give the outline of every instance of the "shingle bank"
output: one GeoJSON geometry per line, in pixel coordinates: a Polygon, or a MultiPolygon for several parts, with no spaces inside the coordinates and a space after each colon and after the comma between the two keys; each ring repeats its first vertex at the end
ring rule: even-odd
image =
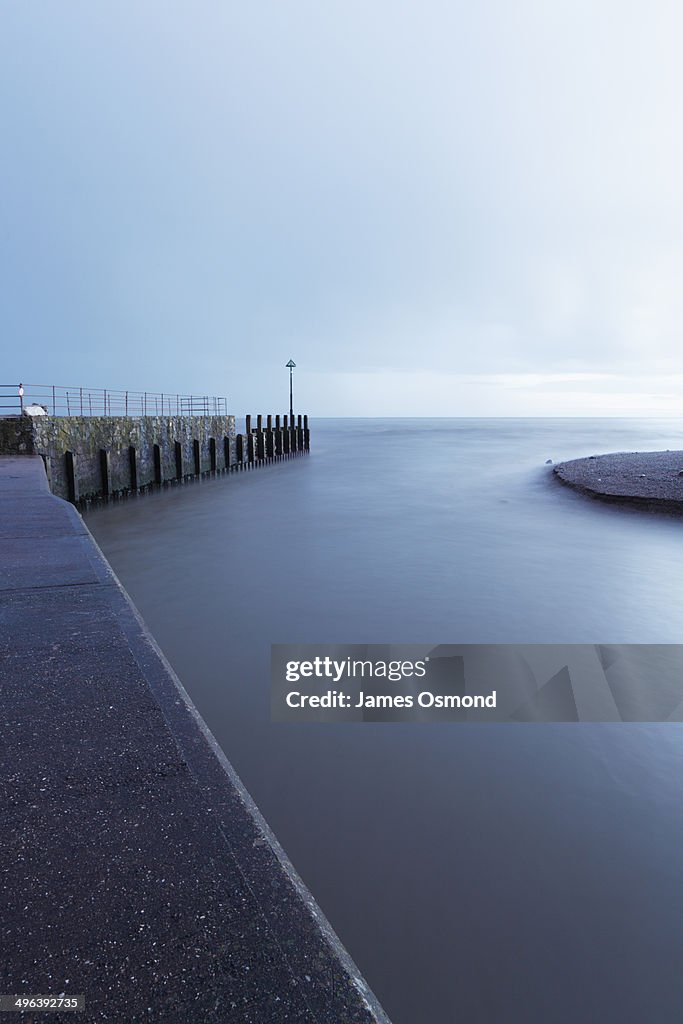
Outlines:
{"type": "Polygon", "coordinates": [[[554,467],[554,473],[562,482],[587,495],[604,500],[663,510],[683,512],[683,451],[678,451],[615,453],[582,458],[562,463],[554,467]]]}

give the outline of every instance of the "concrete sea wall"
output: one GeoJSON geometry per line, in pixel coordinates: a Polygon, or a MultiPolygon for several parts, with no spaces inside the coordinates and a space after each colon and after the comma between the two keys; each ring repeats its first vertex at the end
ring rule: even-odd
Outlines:
{"type": "Polygon", "coordinates": [[[389,1024],[384,1012],[256,808],[156,644],[74,507],[50,494],[41,458],[0,456],[0,656],[3,666],[3,742],[0,748],[0,804],[4,840],[0,847],[0,916],[3,922],[3,993],[79,996],[86,1000],[83,1012],[50,1014],[53,1021],[214,1024],[389,1024]]]}
{"type": "Polygon", "coordinates": [[[258,416],[254,428],[248,415],[244,434],[236,433],[235,416],[25,416],[0,419],[0,453],[42,455],[52,493],[74,503],[91,499],[114,497],[208,474],[246,468],[309,451],[310,441],[307,417],[297,417],[296,422],[288,421],[288,417],[258,416]]]}

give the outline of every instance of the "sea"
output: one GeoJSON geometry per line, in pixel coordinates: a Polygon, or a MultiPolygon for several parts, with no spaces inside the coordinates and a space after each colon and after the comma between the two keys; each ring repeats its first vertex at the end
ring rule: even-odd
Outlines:
{"type": "Polygon", "coordinates": [[[600,503],[573,492],[553,477],[552,463],[613,451],[683,450],[683,419],[311,419],[311,454],[93,508],[85,514],[90,529],[210,728],[394,1024],[638,1024],[678,1022],[683,1002],[683,726],[671,724],[502,724],[393,722],[278,724],[270,722],[270,645],[276,643],[683,644],[683,521],[677,516],[600,503]]]}

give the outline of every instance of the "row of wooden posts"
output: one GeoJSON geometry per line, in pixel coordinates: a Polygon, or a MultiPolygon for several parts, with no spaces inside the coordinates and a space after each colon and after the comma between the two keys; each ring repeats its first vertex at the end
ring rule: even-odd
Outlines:
{"type": "Polygon", "coordinates": [[[256,416],[256,428],[252,427],[252,416],[246,415],[245,435],[237,434],[236,439],[236,458],[237,468],[247,468],[257,463],[275,459],[310,450],[310,435],[307,415],[299,415],[295,418],[284,415],[281,427],[280,416],[267,415],[265,428],[263,415],[256,416]]]}

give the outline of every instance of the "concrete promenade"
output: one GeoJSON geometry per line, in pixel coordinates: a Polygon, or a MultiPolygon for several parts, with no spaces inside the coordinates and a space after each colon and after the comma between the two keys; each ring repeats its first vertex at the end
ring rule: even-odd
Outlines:
{"type": "Polygon", "coordinates": [[[593,456],[561,463],[554,467],[554,473],[562,482],[585,494],[599,499],[667,511],[683,512],[683,451],[665,451],[638,453],[617,453],[593,456]]]}
{"type": "Polygon", "coordinates": [[[50,493],[40,456],[0,457],[0,639],[2,706],[0,801],[3,827],[0,860],[0,994],[85,995],[86,1012],[21,1015],[16,1020],[66,1022],[278,1024],[388,1024],[387,1019],[216,745],[74,508],[50,493]]]}

